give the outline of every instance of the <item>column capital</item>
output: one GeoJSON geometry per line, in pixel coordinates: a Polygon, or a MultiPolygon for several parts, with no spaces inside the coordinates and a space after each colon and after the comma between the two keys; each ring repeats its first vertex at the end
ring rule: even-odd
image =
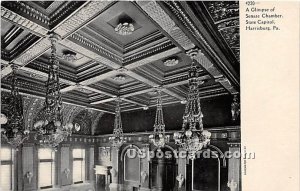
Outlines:
{"type": "Polygon", "coordinates": [[[60,40],[61,40],[61,39],[60,35],[57,34],[53,32],[50,32],[47,34],[50,41],[58,42],[56,41],[60,40]]]}
{"type": "Polygon", "coordinates": [[[195,58],[199,53],[203,55],[203,54],[199,48],[195,47],[196,48],[188,49],[190,50],[186,51],[186,55],[190,57],[192,60],[195,59],[195,58]]]}

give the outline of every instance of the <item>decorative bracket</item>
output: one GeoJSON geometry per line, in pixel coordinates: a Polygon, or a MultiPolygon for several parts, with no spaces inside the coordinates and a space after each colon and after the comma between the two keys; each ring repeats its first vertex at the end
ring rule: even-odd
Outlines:
{"type": "Polygon", "coordinates": [[[146,171],[142,171],[141,174],[141,179],[142,177],[141,181],[142,185],[144,183],[148,175],[146,171]]]}
{"type": "Polygon", "coordinates": [[[29,171],[27,172],[26,172],[25,176],[27,179],[29,183],[30,185],[32,180],[33,174],[31,171],[29,171]]]}
{"type": "Polygon", "coordinates": [[[127,68],[121,67],[115,70],[118,72],[121,73],[125,73],[129,70],[127,68]]]}
{"type": "Polygon", "coordinates": [[[178,188],[181,188],[183,184],[184,180],[184,176],[182,174],[178,174],[178,177],[177,175],[176,179],[178,182],[178,188]]]}
{"type": "Polygon", "coordinates": [[[237,184],[232,178],[231,181],[228,181],[227,185],[230,189],[230,191],[236,191],[237,188],[237,184]]]}
{"type": "Polygon", "coordinates": [[[67,179],[69,179],[70,170],[71,169],[67,168],[62,172],[66,175],[67,179]]]}

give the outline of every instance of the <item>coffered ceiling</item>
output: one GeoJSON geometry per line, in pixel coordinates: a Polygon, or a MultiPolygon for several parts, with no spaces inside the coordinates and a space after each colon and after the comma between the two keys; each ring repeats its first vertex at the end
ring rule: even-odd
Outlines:
{"type": "Polygon", "coordinates": [[[1,1],[1,87],[3,92],[9,90],[9,82],[8,77],[11,72],[11,64],[18,64],[18,85],[21,93],[44,98],[50,51],[50,42],[47,37],[49,32],[57,33],[61,38],[57,47],[57,51],[60,63],[60,79],[64,102],[110,113],[114,113],[115,100],[119,95],[122,99],[121,109],[123,112],[135,110],[140,110],[155,106],[156,94],[155,89],[160,86],[163,91],[163,104],[180,104],[184,102],[188,87],[188,70],[192,60],[186,52],[192,49],[197,51],[195,59],[197,64],[201,67],[201,78],[203,82],[200,88],[202,98],[230,94],[235,94],[239,92],[239,41],[238,2],[190,2],[121,1],[36,1],[32,2],[12,1],[1,1]],[[125,23],[125,30],[129,30],[130,25],[131,34],[123,35],[117,31],[118,26],[125,23]]]}

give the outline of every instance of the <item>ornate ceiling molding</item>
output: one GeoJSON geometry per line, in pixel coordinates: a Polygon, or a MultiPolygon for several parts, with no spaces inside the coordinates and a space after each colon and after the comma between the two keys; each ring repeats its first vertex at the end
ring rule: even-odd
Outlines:
{"type": "Polygon", "coordinates": [[[113,2],[107,1],[90,1],[85,3],[83,7],[70,18],[69,18],[59,25],[54,31],[54,32],[58,34],[63,38],[64,38],[74,32],[80,28],[85,24],[87,24],[87,22],[89,22],[94,18],[108,6],[113,2]]]}
{"type": "MultiPolygon", "coordinates": [[[[73,34],[75,35],[72,35],[67,39],[60,41],[60,44],[74,51],[83,53],[85,55],[89,58],[101,64],[103,64],[109,67],[110,68],[116,69],[120,67],[120,64],[116,64],[118,63],[112,61],[107,58],[104,57],[97,52],[97,50],[99,51],[103,51],[106,49],[103,49],[103,50],[98,47],[98,48],[96,47],[99,45],[93,45],[94,43],[91,44],[90,42],[85,40],[85,38],[81,38],[81,36],[77,34],[73,34]],[[93,48],[97,48],[97,49],[95,49],[93,48]]],[[[113,58],[113,55],[109,55],[112,56],[113,58]]]]}
{"type": "MultiPolygon", "coordinates": [[[[81,107],[95,109],[106,112],[112,113],[114,105],[112,101],[120,95],[124,101],[122,108],[126,110],[136,109],[150,105],[156,101],[146,93],[159,86],[163,86],[166,101],[170,104],[182,101],[185,97],[187,78],[188,62],[183,54],[183,50],[189,50],[199,44],[192,36],[188,29],[184,29],[184,25],[177,21],[182,17],[181,13],[172,15],[165,4],[157,1],[147,2],[139,1],[126,3],[133,4],[141,10],[138,14],[146,15],[147,19],[154,24],[152,33],[143,32],[143,36],[115,49],[110,43],[118,41],[117,37],[108,41],[98,37],[107,35],[89,28],[89,23],[97,24],[102,23],[97,19],[105,15],[105,10],[115,7],[121,9],[124,4],[120,2],[119,6],[109,6],[117,2],[95,1],[86,1],[84,2],[63,2],[54,9],[43,12],[51,19],[47,30],[39,21],[32,19],[33,24],[46,30],[43,34],[32,31],[29,25],[19,26],[33,33],[30,38],[25,38],[24,42],[40,38],[30,45],[23,44],[18,38],[20,44],[15,47],[16,50],[23,46],[27,48],[20,53],[17,51],[12,57],[11,61],[20,66],[20,74],[23,80],[20,85],[23,94],[32,94],[38,97],[43,97],[41,93],[45,91],[43,84],[47,77],[47,63],[46,56],[50,44],[47,38],[47,33],[50,29],[62,36],[59,47],[61,51],[73,51],[83,56],[82,60],[75,62],[62,61],[61,67],[60,78],[64,102],[77,105],[81,107]],[[184,62],[179,62],[178,66],[170,67],[165,67],[162,62],[167,58],[184,56],[184,62]],[[122,82],[113,82],[112,77],[117,75],[123,75],[129,78],[122,82]],[[98,104],[92,106],[92,102],[98,104]],[[69,12],[74,9],[73,13],[69,12]]],[[[211,86],[214,90],[203,92],[203,97],[211,93],[220,94],[228,91],[233,92],[231,79],[224,76],[215,63],[210,62],[209,57],[200,57],[195,60],[209,73],[203,70],[203,79],[214,81],[211,76],[215,77],[218,87],[211,86]],[[226,89],[222,88],[221,83],[226,89]]],[[[12,71],[8,62],[1,68],[3,77],[7,75],[12,71]]],[[[15,24],[14,17],[23,17],[13,12],[11,17],[2,15],[3,19],[15,24]]],[[[44,9],[33,3],[28,3],[32,7],[40,11],[44,9]]],[[[69,113],[75,106],[66,107],[69,113]]],[[[23,19],[34,18],[35,13],[23,19]]],[[[4,81],[3,87],[7,89],[8,83],[4,81]]],[[[4,51],[5,59],[10,55],[4,51]]]]}
{"type": "MultiPolygon", "coordinates": [[[[219,64],[223,68],[227,75],[231,76],[230,77],[234,82],[236,84],[239,86],[239,80],[238,80],[235,72],[232,68],[230,64],[227,64],[227,66],[224,62],[212,47],[204,37],[198,29],[193,23],[187,15],[181,8],[178,4],[180,3],[176,2],[169,2],[167,1],[163,3],[166,4],[171,10],[174,14],[181,22],[188,31],[202,44],[205,45],[204,48],[206,52],[207,50],[212,54],[214,59],[216,59],[219,64]],[[235,73],[234,75],[231,73],[235,73]]],[[[191,14],[191,10],[189,13],[191,14]]]]}
{"type": "MultiPolygon", "coordinates": [[[[25,65],[36,58],[41,55],[48,50],[50,46],[50,41],[46,38],[48,29],[42,26],[41,25],[21,16],[14,12],[2,6],[1,7],[1,16],[9,21],[30,31],[39,36],[44,37],[31,46],[14,60],[13,60],[16,64],[24,66],[25,65]]],[[[91,20],[93,10],[96,17],[97,13],[94,11],[102,11],[96,9],[90,6],[95,6],[98,8],[100,8],[99,6],[102,5],[108,4],[111,2],[99,2],[94,1],[86,3],[88,4],[82,8],[76,9],[76,11],[73,10],[73,14],[80,12],[74,20],[71,19],[75,16],[71,16],[66,22],[75,23],[66,30],[74,32],[80,28],[75,29],[74,26],[82,27],[82,25],[91,20]],[[82,16],[80,20],[81,21],[75,21],[78,16],[82,16]],[[85,13],[85,11],[91,10],[91,13],[85,13]],[[88,19],[83,21],[83,18],[88,19]],[[81,15],[83,14],[86,16],[81,15]]],[[[3,77],[11,72],[9,68],[2,72],[2,77],[3,77]]],[[[63,24],[62,25],[58,24],[57,30],[61,32],[59,33],[65,35],[60,31],[64,31],[58,26],[67,26],[63,24]]],[[[30,17],[36,17],[35,14],[31,14],[30,17]]],[[[13,7],[17,5],[12,4],[13,7]]],[[[98,58],[94,60],[100,60],[98,58]]],[[[106,59],[104,62],[109,60],[106,59]]]]}
{"type": "MultiPolygon", "coordinates": [[[[104,55],[104,56],[108,57],[108,59],[112,59],[117,62],[121,63],[122,61],[122,57],[118,56],[118,55],[113,53],[109,51],[105,48],[89,39],[78,33],[75,33],[71,35],[72,39],[73,39],[81,43],[81,45],[86,46],[84,47],[89,47],[90,50],[100,53],[100,55],[104,55]]],[[[107,61],[107,59],[101,63],[104,63],[104,65],[107,61]]],[[[71,40],[70,37],[69,40],[71,40]]]]}
{"type": "Polygon", "coordinates": [[[137,54],[130,55],[124,58],[123,62],[126,66],[126,62],[127,63],[133,62],[137,60],[142,59],[150,55],[153,55],[159,52],[171,49],[177,47],[169,40],[167,40],[167,41],[151,47],[146,49],[143,49],[142,51],[135,53],[137,54]]]}
{"type": "MultiPolygon", "coordinates": [[[[206,69],[206,71],[212,75],[215,79],[217,79],[224,76],[222,74],[208,59],[208,58],[203,55],[203,53],[199,52],[198,53],[194,58],[202,67],[206,69]]],[[[231,93],[236,93],[237,91],[232,85],[228,79],[227,78],[223,78],[225,79],[219,82],[224,86],[225,90],[226,89],[231,93]]]]}
{"type": "Polygon", "coordinates": [[[23,66],[27,64],[31,61],[33,60],[42,54],[47,50],[50,48],[50,41],[46,38],[44,38],[40,40],[32,46],[27,49],[24,53],[17,57],[14,61],[17,64],[21,66],[23,66]]]}
{"type": "Polygon", "coordinates": [[[195,46],[192,42],[184,33],[175,23],[169,16],[160,6],[157,2],[153,1],[149,1],[145,2],[141,1],[137,1],[137,3],[154,21],[178,43],[183,49],[187,50],[195,47],[195,46]]]}
{"type": "Polygon", "coordinates": [[[33,33],[38,35],[39,36],[44,36],[47,34],[48,30],[48,29],[43,26],[40,25],[18,14],[2,6],[1,7],[1,17],[21,27],[33,32],[33,33]]]}
{"type": "Polygon", "coordinates": [[[149,63],[154,62],[163,58],[171,56],[180,52],[182,51],[177,47],[174,47],[174,48],[166,50],[166,51],[161,52],[154,55],[151,55],[142,59],[131,63],[126,65],[125,67],[130,70],[144,65],[149,63]]]}

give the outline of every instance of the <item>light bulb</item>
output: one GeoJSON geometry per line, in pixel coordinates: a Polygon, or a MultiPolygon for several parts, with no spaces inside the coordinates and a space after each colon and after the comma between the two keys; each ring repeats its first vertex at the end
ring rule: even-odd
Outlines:
{"type": "Polygon", "coordinates": [[[191,130],[187,130],[185,133],[187,137],[191,137],[192,135],[192,131],[191,130]]]}

